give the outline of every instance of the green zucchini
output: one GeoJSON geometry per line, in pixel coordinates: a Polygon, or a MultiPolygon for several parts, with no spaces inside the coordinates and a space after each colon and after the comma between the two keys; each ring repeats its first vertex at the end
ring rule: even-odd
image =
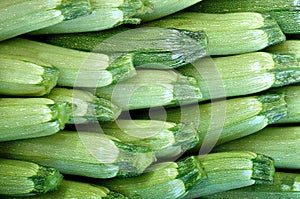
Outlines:
{"type": "Polygon", "coordinates": [[[133,15],[139,14],[143,14],[148,12],[152,10],[151,4],[146,0],[111,0],[107,1],[101,0],[90,0],[92,10],[91,14],[84,16],[78,17],[74,19],[66,21],[61,22],[57,24],[32,32],[32,34],[45,34],[68,33],[98,31],[112,28],[118,26],[122,24],[136,24],[140,23],[141,19],[133,15]]]}
{"type": "Polygon", "coordinates": [[[0,11],[1,15],[0,26],[0,41],[20,35],[29,32],[50,26],[57,24],[65,20],[69,20],[74,19],[78,17],[88,15],[91,13],[91,9],[90,4],[88,0],[37,0],[33,1],[21,0],[16,0],[12,1],[0,1],[0,11]]]}
{"type": "Polygon", "coordinates": [[[65,124],[69,119],[71,112],[71,108],[69,103],[63,102],[55,102],[49,99],[43,98],[0,98],[0,119],[2,124],[0,128],[0,141],[5,141],[21,139],[38,137],[45,136],[57,133],[59,130],[64,128],[65,124]]]}
{"type": "Polygon", "coordinates": [[[139,176],[130,178],[118,178],[105,181],[100,181],[97,183],[102,184],[112,190],[116,191],[133,198],[137,198],[158,199],[156,198],[173,199],[181,198],[190,189],[195,185],[200,183],[207,178],[201,164],[196,157],[191,156],[177,161],[178,162],[164,162],[155,164],[148,168],[145,173],[139,176]]]}
{"type": "Polygon", "coordinates": [[[213,58],[200,59],[192,64],[181,67],[177,69],[182,75],[195,78],[198,81],[199,87],[203,95],[201,101],[206,100],[225,97],[238,96],[256,93],[266,90],[272,87],[278,87],[298,82],[300,81],[300,67],[298,62],[294,55],[282,54],[274,54],[262,52],[254,52],[238,55],[213,58]]]}
{"type": "Polygon", "coordinates": [[[215,148],[214,151],[233,151],[243,149],[252,151],[258,153],[264,154],[271,157],[275,160],[275,167],[277,168],[300,169],[300,163],[299,158],[300,152],[299,148],[300,140],[300,128],[297,126],[288,126],[286,127],[268,127],[252,135],[226,143],[215,148]]]}
{"type": "Polygon", "coordinates": [[[200,197],[228,190],[249,186],[255,184],[272,184],[275,170],[274,165],[274,160],[266,156],[249,152],[242,151],[238,151],[234,152],[213,153],[202,156],[199,156],[200,161],[202,164],[207,174],[207,181],[198,184],[191,188],[191,189],[184,198],[185,199],[199,198],[200,197]]]}
{"type": "MultiPolygon", "coordinates": [[[[284,96],[279,94],[265,94],[267,95],[241,97],[227,100],[217,101],[200,105],[196,104],[177,108],[172,108],[161,111],[162,110],[151,110],[150,114],[152,120],[160,120],[177,123],[182,123],[186,125],[192,125],[197,130],[199,137],[199,142],[193,151],[200,150],[200,153],[206,152],[215,146],[256,132],[262,129],[272,123],[287,115],[286,103],[284,100],[284,96]]],[[[147,118],[148,117],[141,113],[135,117],[147,118]]]]}
{"type": "Polygon", "coordinates": [[[70,119],[67,123],[74,123],[76,124],[99,121],[112,121],[116,119],[121,113],[121,109],[112,103],[108,100],[94,96],[92,93],[84,90],[74,89],[61,88],[55,87],[46,97],[53,100],[57,102],[66,102],[71,103],[73,108],[72,113],[70,119]]]}
{"type": "MultiPolygon", "coordinates": [[[[133,29],[122,27],[104,31],[75,34],[64,34],[50,35],[38,37],[41,40],[45,42],[63,47],[79,50],[110,54],[129,53],[133,54],[133,62],[136,67],[153,68],[175,68],[192,62],[206,55],[207,41],[206,35],[202,31],[194,32],[185,30],[181,30],[162,28],[137,28],[133,29]]],[[[35,39],[37,38],[33,37],[31,38],[35,39]]]]}
{"type": "Polygon", "coordinates": [[[239,199],[243,198],[248,199],[259,199],[257,198],[274,199],[295,198],[295,199],[300,197],[300,191],[299,187],[300,179],[300,173],[293,173],[275,172],[274,179],[274,183],[269,185],[254,185],[238,189],[231,190],[210,195],[201,198],[206,199],[239,199]]]}
{"type": "Polygon", "coordinates": [[[52,168],[40,166],[40,165],[30,162],[8,159],[0,158],[0,196],[28,196],[32,195],[41,194],[57,190],[61,183],[63,176],[56,170],[52,168]]]}
{"type": "Polygon", "coordinates": [[[147,69],[143,70],[137,70],[137,74],[133,77],[129,79],[123,81],[118,84],[108,86],[96,89],[96,96],[111,100],[115,104],[123,110],[129,110],[169,105],[178,105],[183,104],[194,103],[201,99],[202,95],[200,90],[195,79],[191,77],[187,77],[182,75],[175,71],[171,70],[162,70],[147,69]]]}
{"type": "Polygon", "coordinates": [[[276,45],[268,47],[269,48],[264,49],[264,51],[273,53],[290,54],[294,55],[298,60],[299,62],[300,60],[300,40],[292,39],[291,40],[287,40],[276,45]]]}
{"type": "Polygon", "coordinates": [[[263,14],[249,12],[221,14],[212,14],[192,12],[180,12],[155,21],[143,24],[142,27],[152,27],[171,28],[182,29],[192,31],[203,31],[207,34],[208,40],[208,55],[220,55],[237,54],[261,50],[266,47],[281,42],[285,40],[285,36],[275,20],[266,14],[262,15],[263,14]]]}
{"type": "Polygon", "coordinates": [[[154,155],[148,148],[126,144],[113,137],[97,132],[84,132],[77,128],[77,131],[62,131],[56,134],[50,136],[24,140],[7,142],[1,143],[0,148],[0,156],[3,157],[16,159],[30,161],[46,166],[55,168],[64,174],[67,174],[83,176],[95,178],[111,178],[117,176],[123,176],[128,177],[141,174],[152,162],[156,160],[154,155]]]}
{"type": "Polygon", "coordinates": [[[75,50],[60,47],[40,42],[19,38],[8,40],[0,43],[0,54],[11,55],[26,57],[43,61],[59,69],[60,72],[57,84],[60,86],[75,87],[99,87],[118,82],[120,80],[130,77],[136,73],[132,64],[132,56],[128,54],[114,58],[104,54],[83,52],[75,50]]]}
{"type": "Polygon", "coordinates": [[[195,12],[216,13],[222,13],[245,12],[250,12],[269,13],[277,21],[284,33],[300,33],[300,28],[299,17],[300,13],[299,10],[300,2],[293,0],[258,0],[254,1],[250,0],[234,0],[236,1],[228,0],[216,0],[212,1],[206,0],[202,0],[204,1],[191,7],[190,10],[195,12]]]}
{"type": "Polygon", "coordinates": [[[49,64],[40,62],[39,60],[33,59],[29,59],[25,57],[17,56],[7,56],[0,54],[0,74],[1,72],[0,81],[0,95],[25,96],[42,96],[49,93],[57,83],[59,72],[57,68],[52,67],[49,64]]]}
{"type": "Polygon", "coordinates": [[[157,158],[170,158],[179,156],[189,149],[193,148],[198,142],[198,135],[193,127],[184,125],[161,121],[149,120],[125,120],[119,119],[114,122],[104,123],[100,124],[104,134],[109,135],[115,137],[125,143],[134,144],[134,145],[146,147],[152,150],[155,154],[157,158]]]}
{"type": "Polygon", "coordinates": [[[114,192],[105,187],[93,184],[81,182],[79,181],[63,180],[59,189],[55,191],[50,193],[37,195],[36,196],[26,197],[29,199],[76,199],[74,198],[83,199],[127,199],[129,198],[121,194],[116,192],[114,192]]]}

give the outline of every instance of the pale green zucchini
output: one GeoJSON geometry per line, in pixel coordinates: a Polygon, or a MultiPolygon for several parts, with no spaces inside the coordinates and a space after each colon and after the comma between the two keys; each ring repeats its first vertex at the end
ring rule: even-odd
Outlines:
{"type": "Polygon", "coordinates": [[[20,35],[25,33],[43,28],[57,24],[65,20],[69,20],[74,19],[80,16],[90,15],[91,9],[90,4],[88,0],[37,0],[33,1],[21,0],[14,0],[12,1],[0,1],[0,11],[1,15],[0,24],[0,41],[20,35]]]}
{"type": "Polygon", "coordinates": [[[59,74],[59,70],[46,63],[43,63],[38,60],[19,56],[7,56],[1,54],[0,57],[0,95],[25,96],[42,96],[49,93],[57,83],[59,74]]]}
{"type": "Polygon", "coordinates": [[[194,186],[191,189],[184,198],[187,199],[197,198],[215,193],[248,186],[255,184],[272,184],[275,170],[274,165],[273,159],[263,155],[257,154],[250,152],[240,151],[236,152],[213,153],[201,156],[199,156],[199,159],[203,166],[203,167],[207,174],[207,180],[194,186]]]}
{"type": "Polygon", "coordinates": [[[28,196],[32,195],[41,194],[57,190],[61,183],[63,176],[56,170],[52,168],[40,166],[40,165],[30,162],[9,159],[5,159],[1,158],[0,161],[0,194],[1,198],[5,196],[28,196]]]}
{"type": "Polygon", "coordinates": [[[60,47],[40,42],[19,38],[8,40],[0,43],[0,53],[2,54],[26,57],[43,61],[50,64],[60,70],[59,71],[58,86],[77,87],[99,87],[118,82],[120,80],[130,77],[136,73],[132,64],[132,56],[128,54],[113,58],[104,54],[83,52],[75,50],[60,47]]]}
{"type": "Polygon", "coordinates": [[[300,152],[299,148],[300,142],[300,127],[296,126],[289,126],[285,127],[268,127],[252,135],[226,143],[215,148],[214,151],[234,151],[242,149],[247,150],[267,155],[271,157],[275,160],[275,165],[277,168],[300,169],[300,159],[299,161],[300,152]]]}
{"type": "Polygon", "coordinates": [[[57,133],[57,132],[65,127],[65,124],[69,119],[71,112],[71,108],[69,103],[63,102],[55,102],[49,99],[43,98],[0,98],[0,118],[1,122],[0,131],[0,141],[5,141],[46,136],[57,133]]]}
{"type": "Polygon", "coordinates": [[[100,184],[102,184],[112,190],[116,191],[133,198],[154,199],[162,198],[167,199],[173,199],[182,198],[186,193],[189,190],[195,185],[201,183],[206,177],[205,172],[202,167],[201,163],[194,156],[179,160],[176,162],[164,162],[155,164],[148,168],[145,173],[139,176],[131,178],[119,178],[113,179],[106,181],[99,181],[100,184]]]}
{"type": "Polygon", "coordinates": [[[240,198],[249,199],[256,199],[260,198],[271,199],[284,199],[291,198],[289,199],[295,198],[295,199],[300,197],[300,191],[299,187],[300,181],[300,173],[293,173],[275,172],[274,179],[274,183],[269,185],[263,184],[265,185],[254,185],[238,189],[235,189],[206,196],[201,198],[206,199],[242,199],[240,198]]]}
{"type": "Polygon", "coordinates": [[[300,27],[299,18],[300,14],[299,9],[300,4],[299,1],[291,0],[255,0],[257,1],[249,0],[216,0],[212,1],[208,0],[202,0],[204,1],[189,8],[192,11],[210,13],[222,13],[245,12],[250,12],[269,13],[277,21],[284,33],[289,33],[296,34],[300,33],[300,27]]]}
{"type": "Polygon", "coordinates": [[[124,176],[128,177],[140,174],[154,161],[156,160],[154,154],[147,148],[126,144],[112,137],[96,132],[83,132],[78,129],[75,131],[62,131],[54,135],[38,138],[7,142],[1,143],[0,148],[0,156],[3,157],[31,161],[46,166],[55,168],[64,174],[67,174],[83,176],[95,178],[111,178],[117,176],[124,176]]]}
{"type": "Polygon", "coordinates": [[[208,40],[208,55],[219,55],[238,54],[248,52],[257,51],[274,44],[281,42],[285,40],[285,36],[275,20],[269,16],[269,15],[249,12],[221,14],[212,14],[192,12],[180,12],[152,22],[145,23],[142,27],[152,27],[171,28],[182,29],[192,31],[203,31],[207,34],[208,40]]]}

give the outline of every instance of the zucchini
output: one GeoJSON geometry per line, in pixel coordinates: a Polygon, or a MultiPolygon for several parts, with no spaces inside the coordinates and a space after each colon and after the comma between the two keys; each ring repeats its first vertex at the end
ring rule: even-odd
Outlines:
{"type": "Polygon", "coordinates": [[[123,120],[121,119],[114,122],[104,123],[100,124],[104,134],[109,135],[115,137],[125,143],[134,144],[134,145],[146,147],[152,150],[155,154],[157,158],[170,158],[179,156],[189,149],[193,148],[198,142],[198,137],[197,133],[193,127],[167,122],[151,120],[123,120]]]}
{"type": "Polygon", "coordinates": [[[275,161],[275,167],[277,168],[300,169],[300,163],[299,158],[300,152],[299,148],[300,140],[300,128],[297,126],[289,126],[287,127],[268,127],[252,135],[236,140],[226,143],[215,148],[214,151],[232,151],[241,149],[248,150],[266,155],[273,158],[275,161]]]}
{"type": "Polygon", "coordinates": [[[201,31],[195,32],[184,30],[161,28],[137,28],[133,29],[123,27],[119,28],[115,28],[111,30],[95,32],[75,34],[61,34],[38,37],[41,40],[45,42],[63,47],[79,50],[110,54],[129,53],[133,54],[133,62],[136,67],[153,68],[175,68],[192,62],[206,55],[207,41],[206,35],[201,31]],[[132,35],[136,35],[133,38],[132,35]]]}
{"type": "Polygon", "coordinates": [[[284,87],[281,88],[273,89],[268,93],[283,93],[285,97],[285,99],[287,106],[287,115],[276,122],[274,123],[281,124],[292,123],[296,124],[300,122],[300,108],[299,103],[300,97],[299,92],[300,94],[300,85],[293,85],[284,87]]]}
{"type": "MultiPolygon", "coordinates": [[[[160,110],[154,110],[150,112],[151,119],[156,120],[160,120],[177,123],[182,123],[186,125],[192,125],[197,130],[199,137],[199,142],[193,151],[200,150],[201,153],[211,150],[214,145],[218,145],[256,132],[262,129],[272,123],[287,115],[286,103],[284,100],[284,96],[279,94],[265,94],[267,95],[255,96],[250,96],[237,98],[198,105],[198,104],[163,110],[164,112],[160,110]]],[[[146,115],[141,114],[136,117],[146,118],[146,115]]]]}
{"type": "Polygon", "coordinates": [[[182,29],[192,31],[203,31],[207,34],[208,40],[208,55],[222,55],[237,54],[261,50],[266,47],[284,41],[286,38],[275,20],[266,14],[262,14],[249,12],[221,14],[212,14],[192,12],[182,12],[171,15],[159,20],[143,24],[142,27],[152,27],[171,28],[182,29]]]}
{"type": "Polygon", "coordinates": [[[214,0],[213,2],[208,0],[204,0],[204,1],[191,7],[190,10],[192,11],[210,13],[222,13],[245,12],[250,12],[269,13],[277,21],[284,33],[296,34],[300,33],[299,14],[300,16],[299,10],[300,2],[293,0],[258,0],[254,1],[250,0],[237,0],[233,1],[229,0],[214,0]]]}
{"type": "Polygon", "coordinates": [[[115,83],[123,79],[130,77],[136,73],[132,64],[132,56],[128,54],[114,58],[104,54],[83,52],[75,50],[60,47],[40,42],[19,38],[8,40],[0,43],[0,54],[28,57],[32,59],[36,59],[50,64],[59,69],[60,72],[57,84],[60,86],[75,87],[100,87],[115,83]]]}
{"type": "Polygon", "coordinates": [[[118,26],[122,24],[136,24],[140,23],[141,19],[133,16],[139,14],[143,14],[148,12],[152,10],[151,4],[146,0],[112,0],[108,1],[100,0],[90,0],[92,10],[91,14],[84,16],[78,17],[74,19],[66,21],[61,22],[55,25],[51,26],[32,32],[32,34],[45,34],[68,33],[98,31],[112,28],[118,26]]]}
{"type": "Polygon", "coordinates": [[[34,59],[29,59],[25,57],[17,56],[12,56],[0,55],[0,71],[1,75],[0,80],[0,95],[25,96],[42,96],[49,93],[57,83],[59,74],[59,70],[46,63],[43,63],[38,60],[34,59]]]}
{"type": "Polygon", "coordinates": [[[182,75],[195,78],[198,81],[199,87],[204,97],[200,101],[218,98],[244,95],[256,93],[266,90],[272,87],[278,87],[298,82],[300,81],[300,70],[299,63],[294,55],[284,54],[274,54],[262,52],[254,52],[238,55],[213,58],[200,59],[192,64],[181,67],[177,69],[182,75]]]}
{"type": "Polygon", "coordinates": [[[164,162],[155,164],[148,168],[145,173],[139,176],[131,178],[118,178],[105,181],[99,181],[98,183],[102,184],[112,190],[116,191],[133,198],[137,198],[158,199],[156,198],[173,199],[181,198],[190,189],[195,185],[200,183],[207,178],[201,164],[196,157],[191,156],[177,161],[178,162],[164,162]]]}
{"type": "Polygon", "coordinates": [[[79,131],[62,131],[56,134],[50,136],[24,140],[7,142],[1,143],[0,150],[0,156],[3,157],[16,159],[30,161],[46,166],[55,168],[64,174],[84,176],[94,178],[111,178],[117,176],[129,177],[141,174],[152,162],[156,160],[154,154],[147,148],[126,144],[112,137],[96,132],[84,132],[77,129],[79,131]]]}
{"type": "Polygon", "coordinates": [[[55,102],[49,99],[43,98],[0,98],[0,117],[2,124],[0,128],[0,141],[5,141],[21,139],[38,137],[45,136],[57,133],[59,130],[64,128],[65,124],[69,119],[71,111],[70,103],[62,102],[55,102]]]}
{"type": "Polygon", "coordinates": [[[300,173],[293,173],[275,172],[274,179],[274,183],[269,185],[254,185],[238,189],[231,190],[224,192],[213,194],[202,198],[205,199],[238,199],[242,198],[253,199],[262,198],[269,199],[300,198],[299,182],[300,184],[300,173]]]}
{"type": "Polygon", "coordinates": [[[111,100],[115,104],[123,110],[129,110],[153,107],[159,106],[172,105],[176,105],[194,103],[201,99],[202,95],[200,90],[195,79],[181,75],[179,73],[172,70],[162,70],[146,69],[144,70],[137,70],[137,74],[133,77],[129,79],[123,81],[118,84],[108,86],[96,89],[96,96],[111,100]]]}
{"type": "Polygon", "coordinates": [[[292,39],[291,40],[287,40],[276,45],[268,47],[269,48],[264,49],[264,51],[274,53],[289,54],[294,55],[300,62],[300,40],[292,39]]]}
{"type": "Polygon", "coordinates": [[[75,199],[73,198],[84,199],[128,199],[128,198],[121,194],[116,192],[110,191],[108,188],[101,186],[93,184],[81,182],[79,181],[63,180],[59,189],[54,192],[51,192],[51,193],[27,197],[29,199],[75,199]]]}
{"type": "Polygon", "coordinates": [[[199,159],[203,166],[203,167],[207,174],[207,180],[202,183],[197,184],[193,187],[191,189],[184,198],[189,199],[196,198],[228,190],[249,186],[255,184],[272,184],[275,170],[274,165],[274,160],[266,156],[250,152],[242,151],[236,151],[238,152],[233,152],[213,153],[202,156],[199,156],[199,159]]]}
{"type": "Polygon", "coordinates": [[[87,91],[76,89],[61,88],[55,87],[46,97],[53,100],[57,102],[66,102],[72,104],[72,113],[70,119],[67,123],[76,124],[91,122],[100,121],[112,121],[116,119],[121,113],[121,109],[112,103],[108,100],[94,96],[93,94],[87,91]]]}
{"type": "Polygon", "coordinates": [[[28,196],[32,195],[41,194],[57,190],[61,183],[63,176],[56,170],[52,168],[40,166],[40,165],[30,162],[8,159],[0,158],[0,195],[5,196],[28,196]]]}
{"type": "Polygon", "coordinates": [[[0,41],[7,39],[29,32],[50,26],[57,24],[65,20],[69,20],[74,19],[80,16],[90,15],[91,9],[90,4],[88,0],[37,0],[33,1],[21,0],[15,0],[13,1],[0,1],[0,11],[1,15],[0,26],[0,41]]]}

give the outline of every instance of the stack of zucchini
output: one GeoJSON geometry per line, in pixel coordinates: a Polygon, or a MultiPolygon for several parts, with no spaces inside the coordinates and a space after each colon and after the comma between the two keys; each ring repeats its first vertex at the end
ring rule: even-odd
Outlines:
{"type": "Polygon", "coordinates": [[[250,199],[263,198],[287,199],[300,197],[300,125],[300,45],[299,1],[237,0],[189,0],[185,1],[173,0],[33,0],[0,1],[0,120],[0,198],[70,198],[86,199],[90,198],[125,199],[173,199],[212,198],[233,199],[246,198],[250,199]]]}

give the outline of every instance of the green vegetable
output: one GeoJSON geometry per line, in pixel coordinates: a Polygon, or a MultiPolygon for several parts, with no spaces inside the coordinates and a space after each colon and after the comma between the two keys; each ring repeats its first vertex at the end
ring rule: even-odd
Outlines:
{"type": "Polygon", "coordinates": [[[289,199],[295,198],[295,199],[300,197],[300,191],[299,187],[300,179],[300,173],[291,173],[275,172],[274,179],[274,183],[269,185],[255,185],[238,189],[236,189],[224,192],[218,193],[201,198],[206,199],[242,199],[240,198],[251,199],[263,198],[268,199],[284,199],[291,198],[289,199]]]}
{"type": "Polygon", "coordinates": [[[135,72],[132,63],[132,57],[128,54],[120,56],[115,59],[104,54],[83,52],[52,45],[20,38],[17,38],[6,41],[0,43],[0,53],[2,54],[26,57],[43,61],[59,69],[60,73],[58,81],[58,86],[79,87],[98,87],[105,86],[118,81],[132,76],[135,72]]]}
{"type": "Polygon", "coordinates": [[[174,123],[160,121],[150,120],[118,120],[115,122],[105,123],[101,124],[101,128],[105,134],[115,137],[123,142],[146,147],[150,149],[155,153],[157,158],[169,158],[178,156],[183,154],[187,150],[193,148],[198,142],[198,137],[197,133],[194,128],[190,126],[178,125],[174,123]]]}
{"type": "Polygon", "coordinates": [[[205,172],[203,171],[201,163],[196,159],[198,158],[192,156],[175,162],[164,162],[155,164],[149,168],[147,170],[145,173],[139,176],[131,178],[118,178],[109,180],[104,182],[100,181],[99,183],[104,185],[112,190],[122,193],[130,197],[137,198],[155,199],[159,198],[170,199],[175,199],[180,198],[195,185],[202,182],[206,177],[205,172]]]}
{"type": "Polygon", "coordinates": [[[285,41],[280,43],[276,45],[268,47],[269,48],[264,49],[265,51],[274,53],[291,54],[295,56],[298,60],[299,62],[300,60],[300,40],[287,40],[285,41]]]}
{"type": "Polygon", "coordinates": [[[108,100],[94,96],[93,94],[87,91],[76,89],[58,88],[54,88],[49,95],[46,96],[46,97],[58,102],[67,102],[72,104],[73,108],[70,120],[69,119],[68,123],[74,123],[78,124],[81,123],[85,123],[95,121],[112,121],[116,119],[121,113],[121,109],[113,104],[108,100]]]}
{"type": "MultiPolygon", "coordinates": [[[[177,123],[182,123],[186,125],[192,125],[197,130],[199,137],[199,142],[195,150],[197,150],[201,147],[200,151],[204,152],[212,148],[215,144],[219,145],[219,144],[240,138],[256,132],[264,128],[269,124],[273,123],[286,115],[286,105],[283,95],[275,94],[267,94],[267,95],[243,97],[197,105],[198,104],[177,108],[167,109],[165,114],[159,110],[150,112],[151,119],[156,120],[162,120],[177,123]]],[[[139,117],[145,117],[143,114],[139,117]]]]}
{"type": "Polygon", "coordinates": [[[96,90],[96,96],[104,98],[109,99],[115,104],[125,110],[132,109],[130,110],[145,108],[168,105],[176,105],[192,103],[197,101],[202,98],[202,95],[195,79],[190,77],[183,76],[176,72],[171,70],[162,70],[147,69],[143,70],[138,70],[136,75],[131,78],[121,82],[119,84],[107,86],[96,90]]]}
{"type": "Polygon", "coordinates": [[[228,0],[216,0],[212,1],[208,0],[205,0],[189,9],[192,11],[195,11],[209,13],[222,13],[245,12],[250,12],[269,13],[278,23],[282,29],[284,33],[300,33],[299,15],[300,15],[299,9],[300,3],[294,0],[255,0],[257,1],[249,0],[234,0],[236,1],[228,0]]]}
{"type": "Polygon", "coordinates": [[[65,124],[69,119],[71,108],[68,103],[62,102],[55,102],[49,99],[43,98],[0,98],[0,119],[2,124],[0,127],[0,141],[4,141],[21,139],[38,137],[45,136],[57,133],[61,129],[63,129],[65,124]]]}
{"type": "Polygon", "coordinates": [[[121,194],[111,191],[105,187],[93,184],[85,183],[76,181],[64,180],[63,180],[59,189],[54,192],[53,192],[46,194],[29,197],[27,198],[32,199],[72,199],[76,198],[81,199],[79,198],[86,199],[129,199],[121,194]]]}
{"type": "Polygon", "coordinates": [[[10,38],[32,31],[47,27],[61,22],[64,20],[68,20],[73,19],[77,17],[86,15],[90,14],[91,10],[90,4],[88,0],[37,0],[33,1],[21,0],[16,0],[12,1],[0,1],[0,11],[1,15],[0,26],[0,41],[10,38]]]}
{"type": "Polygon", "coordinates": [[[294,55],[277,54],[273,54],[262,52],[255,52],[238,55],[206,59],[201,59],[191,65],[189,65],[178,68],[178,70],[181,74],[195,78],[198,82],[200,88],[203,95],[202,101],[216,98],[245,95],[255,93],[265,90],[271,87],[277,87],[282,86],[300,81],[300,70],[299,63],[294,55]]]}
{"type": "Polygon", "coordinates": [[[257,154],[251,152],[247,152],[240,151],[238,152],[213,153],[202,156],[199,156],[201,162],[207,174],[207,180],[192,187],[188,194],[183,198],[187,199],[196,198],[211,194],[242,187],[249,186],[255,184],[272,184],[275,170],[274,167],[274,161],[270,158],[266,156],[257,154]]]}
{"type": "Polygon", "coordinates": [[[175,68],[194,61],[201,57],[205,56],[206,54],[207,41],[206,36],[202,31],[195,32],[183,30],[160,28],[137,28],[133,29],[122,27],[104,31],[76,34],[64,34],[52,35],[37,37],[41,40],[56,45],[79,50],[96,52],[101,53],[115,54],[122,53],[129,53],[133,54],[133,62],[136,67],[153,68],[175,68]]]}
{"type": "Polygon", "coordinates": [[[0,80],[0,95],[26,96],[41,96],[49,93],[54,86],[56,85],[59,74],[58,69],[52,67],[48,64],[40,62],[39,60],[31,59],[27,59],[26,57],[14,56],[10,56],[0,55],[0,71],[1,75],[0,80]]]}
{"type": "Polygon", "coordinates": [[[300,97],[299,92],[300,94],[300,86],[295,86],[291,85],[293,86],[288,86],[271,90],[270,93],[283,93],[285,97],[285,99],[287,106],[287,116],[284,117],[276,122],[277,123],[283,123],[281,124],[290,123],[299,123],[300,121],[300,104],[299,106],[300,97]]]}
{"type": "Polygon", "coordinates": [[[67,33],[84,32],[105,30],[123,24],[136,24],[140,23],[140,18],[133,17],[133,15],[146,13],[152,10],[152,7],[147,0],[109,0],[111,1],[103,0],[90,0],[92,10],[91,14],[73,19],[72,20],[64,21],[58,24],[35,31],[33,34],[46,34],[67,33]]]}
{"type": "Polygon", "coordinates": [[[16,160],[4,159],[0,158],[0,195],[15,196],[24,196],[36,194],[40,194],[56,190],[60,185],[63,176],[55,169],[41,166],[34,163],[16,160]]]}
{"type": "Polygon", "coordinates": [[[214,151],[231,151],[243,149],[259,153],[264,154],[271,157],[275,160],[275,167],[279,168],[300,169],[300,162],[299,158],[300,152],[299,148],[300,142],[300,128],[296,126],[290,126],[288,127],[268,127],[252,135],[236,140],[226,143],[215,148],[214,151]]]}
{"type": "Polygon", "coordinates": [[[192,5],[201,1],[202,0],[184,0],[186,1],[178,0],[166,0],[162,1],[158,0],[147,0],[152,4],[153,8],[153,11],[151,12],[145,13],[147,14],[138,15],[142,20],[143,22],[146,21],[154,20],[160,18],[174,13],[184,9],[192,5]]]}
{"type": "Polygon", "coordinates": [[[83,176],[95,178],[111,178],[117,176],[125,176],[127,177],[137,175],[143,172],[155,159],[154,154],[148,151],[151,151],[144,147],[140,147],[123,143],[115,138],[102,134],[99,132],[84,132],[79,129],[76,131],[62,131],[54,135],[40,138],[30,139],[1,143],[0,148],[0,156],[3,157],[31,161],[45,166],[49,166],[57,169],[62,173],[67,174],[83,176]]]}
{"type": "Polygon", "coordinates": [[[275,20],[268,15],[264,15],[257,13],[246,12],[242,13],[216,14],[211,14],[191,12],[181,12],[155,21],[144,24],[142,27],[152,27],[171,28],[182,29],[192,31],[203,31],[207,34],[208,40],[208,51],[209,55],[219,55],[238,54],[260,50],[268,46],[284,41],[285,37],[275,20]]]}

